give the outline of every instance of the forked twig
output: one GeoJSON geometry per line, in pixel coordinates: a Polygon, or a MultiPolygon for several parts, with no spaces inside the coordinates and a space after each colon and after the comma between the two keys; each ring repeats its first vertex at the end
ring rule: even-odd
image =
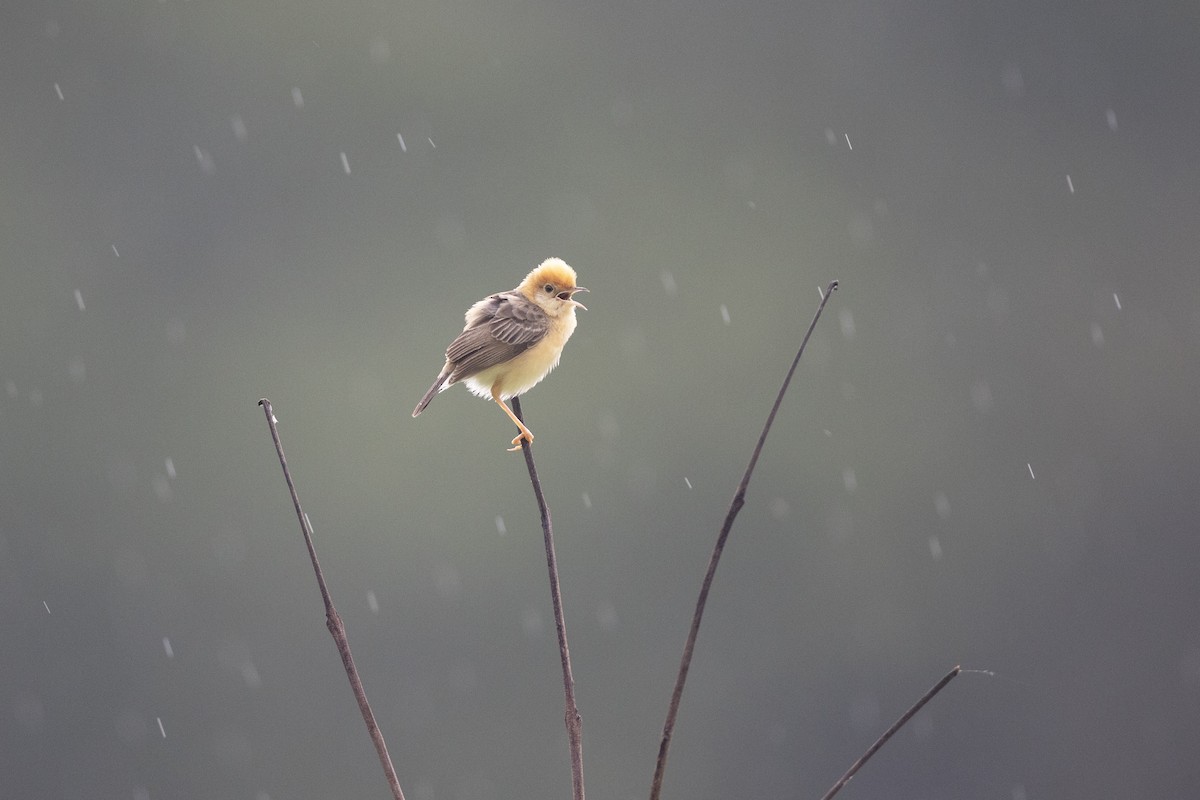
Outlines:
{"type": "Polygon", "coordinates": [[[928,702],[937,694],[954,678],[961,672],[961,666],[956,666],[928,691],[881,736],[876,741],[823,796],[820,800],[831,800],[854,776],[869,759],[906,723],[928,702]]]}
{"type": "Polygon", "coordinates": [[[317,557],[312,539],[312,530],[308,518],[302,510],[298,495],[284,453],[271,403],[268,399],[264,398],[259,401],[264,410],[274,444],[301,528],[325,607],[327,627],[335,641],[348,678],[395,800],[405,800],[383,737],[376,722],[354,663],[343,622],[334,606],[317,557]]]}
{"type": "MultiPolygon", "coordinates": [[[[532,455],[531,444],[526,440],[522,440],[522,448],[541,518],[554,615],[562,668],[565,699],[565,712],[564,717],[568,735],[572,774],[574,800],[584,800],[584,789],[582,747],[582,720],[576,705],[574,693],[574,682],[564,618],[550,512],[543,493],[532,455]]],[[[512,411],[524,423],[519,397],[512,397],[512,411]]]]}
{"type": "Polygon", "coordinates": [[[838,281],[832,281],[821,295],[821,300],[779,391],[761,432],[746,469],[735,492],[708,563],[685,644],[663,731],[650,793],[650,800],[659,800],[670,743],[697,636],[707,599],[718,564],[735,518],[744,504],[746,491],[754,469],[783,398],[815,327],[831,295],[838,286],[838,281]]]}

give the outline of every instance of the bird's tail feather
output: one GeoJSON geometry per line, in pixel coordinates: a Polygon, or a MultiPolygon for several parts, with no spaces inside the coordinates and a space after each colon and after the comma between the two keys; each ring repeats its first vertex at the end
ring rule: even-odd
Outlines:
{"type": "Polygon", "coordinates": [[[414,418],[421,414],[437,394],[441,391],[446,388],[446,382],[450,371],[443,371],[438,377],[427,392],[417,404],[412,413],[414,418]]]}

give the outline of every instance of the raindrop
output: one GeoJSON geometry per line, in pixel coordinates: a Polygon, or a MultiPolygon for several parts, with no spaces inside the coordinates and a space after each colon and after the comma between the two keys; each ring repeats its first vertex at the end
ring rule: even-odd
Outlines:
{"type": "Polygon", "coordinates": [[[1106,119],[1108,127],[1112,131],[1117,131],[1117,117],[1115,111],[1111,108],[1106,111],[1106,119]]]}
{"type": "Polygon", "coordinates": [[[1090,330],[1091,338],[1094,345],[1098,347],[1103,345],[1104,341],[1104,336],[1101,327],[1098,323],[1093,323],[1090,330]]]}
{"type": "Polygon", "coordinates": [[[291,91],[292,97],[294,104],[297,108],[303,108],[304,104],[304,100],[301,91],[298,87],[293,87],[291,91]]]}
{"type": "Polygon", "coordinates": [[[235,137],[239,141],[245,141],[247,137],[247,129],[245,123],[240,115],[234,114],[230,120],[231,127],[235,137]]]}
{"type": "Polygon", "coordinates": [[[730,324],[731,320],[728,308],[724,303],[720,307],[720,312],[723,320],[726,325],[730,324]]]}
{"type": "Polygon", "coordinates": [[[772,517],[778,521],[784,518],[791,512],[790,504],[783,498],[775,498],[770,505],[770,512],[772,517]]]}
{"type": "Polygon", "coordinates": [[[825,132],[825,137],[828,144],[832,145],[836,144],[837,140],[836,134],[832,128],[826,128],[824,134],[825,132]]]}
{"type": "Polygon", "coordinates": [[[590,509],[592,505],[590,497],[588,493],[584,492],[582,496],[582,501],[585,508],[590,509]]]}
{"type": "Polygon", "coordinates": [[[54,89],[56,93],[58,99],[61,101],[65,99],[60,85],[56,82],[54,85],[54,89]]]}
{"type": "Polygon", "coordinates": [[[47,601],[43,601],[43,604],[46,611],[49,616],[51,613],[47,601]]]}
{"type": "Polygon", "coordinates": [[[495,518],[495,523],[497,530],[500,535],[505,535],[507,531],[503,517],[498,514],[495,518]]]}
{"type": "Polygon", "coordinates": [[[174,463],[172,458],[169,457],[165,459],[165,467],[168,477],[172,479],[176,479],[176,472],[174,463]]]}
{"type": "Polygon", "coordinates": [[[340,158],[342,166],[344,173],[348,175],[351,174],[351,171],[347,155],[344,151],[340,153],[340,158]]]}
{"type": "Polygon", "coordinates": [[[212,157],[208,152],[204,150],[198,145],[194,145],[194,154],[200,167],[205,174],[212,174],[215,170],[215,163],[212,157]]]}
{"type": "Polygon", "coordinates": [[[839,310],[839,322],[843,336],[848,340],[853,340],[856,332],[854,320],[852,314],[849,309],[844,307],[839,310]]]}
{"type": "Polygon", "coordinates": [[[157,474],[152,477],[152,487],[155,494],[161,502],[169,502],[173,497],[173,492],[167,477],[163,475],[157,474]]]}
{"type": "Polygon", "coordinates": [[[543,616],[539,611],[533,608],[528,608],[522,613],[521,624],[522,630],[526,636],[531,638],[539,636],[542,632],[544,627],[543,616]]]}
{"type": "Polygon", "coordinates": [[[1033,479],[1036,480],[1036,477],[1032,468],[1031,463],[1027,463],[1027,467],[1032,480],[1033,479]]]}
{"type": "Polygon", "coordinates": [[[119,258],[120,254],[115,244],[114,243],[111,247],[115,257],[119,258]]]}
{"type": "Polygon", "coordinates": [[[397,134],[398,141],[401,148],[402,152],[407,152],[407,147],[402,134],[398,133],[397,134]]]}
{"type": "Polygon", "coordinates": [[[436,149],[436,145],[433,141],[431,137],[427,137],[427,141],[428,141],[432,148],[436,149]]]}
{"type": "Polygon", "coordinates": [[[377,597],[374,591],[369,590],[366,597],[369,610],[373,613],[379,613],[379,605],[377,597]]]}
{"type": "Polygon", "coordinates": [[[950,503],[947,496],[942,492],[935,493],[934,502],[935,510],[939,517],[944,519],[949,517],[951,512],[950,503]]]}
{"type": "Polygon", "coordinates": [[[661,274],[661,278],[664,290],[668,296],[675,296],[677,293],[677,286],[672,273],[664,270],[661,274]]]}
{"type": "Polygon", "coordinates": [[[685,484],[689,490],[693,488],[691,483],[689,479],[685,476],[684,479],[685,484]]]}
{"type": "Polygon", "coordinates": [[[257,670],[256,666],[250,661],[245,661],[241,667],[241,674],[245,683],[248,688],[255,689],[261,687],[262,683],[261,677],[257,670]]]}
{"type": "Polygon", "coordinates": [[[1075,191],[1072,179],[1070,174],[1066,174],[1066,179],[1069,191],[1073,195],[1075,191]]]}
{"type": "Polygon", "coordinates": [[[938,537],[932,535],[929,539],[929,546],[931,557],[935,560],[940,560],[942,556],[942,549],[938,537]]]}
{"type": "Polygon", "coordinates": [[[80,290],[76,289],[74,292],[74,297],[79,311],[84,311],[86,307],[80,290]]]}
{"type": "Polygon", "coordinates": [[[167,659],[174,659],[174,653],[172,645],[169,637],[162,637],[162,643],[167,659]]]}
{"type": "Polygon", "coordinates": [[[847,492],[852,493],[857,489],[857,481],[855,472],[853,468],[848,467],[843,470],[842,476],[845,488],[847,492]]]}
{"type": "Polygon", "coordinates": [[[1121,302],[1117,293],[1113,293],[1113,299],[1115,304],[1118,311],[1122,309],[1121,302]]]}
{"type": "Polygon", "coordinates": [[[850,150],[853,150],[853,147],[847,133],[844,133],[845,140],[850,150]]]}
{"type": "Polygon", "coordinates": [[[161,717],[156,717],[157,724],[162,738],[166,739],[165,729],[161,717]]]}

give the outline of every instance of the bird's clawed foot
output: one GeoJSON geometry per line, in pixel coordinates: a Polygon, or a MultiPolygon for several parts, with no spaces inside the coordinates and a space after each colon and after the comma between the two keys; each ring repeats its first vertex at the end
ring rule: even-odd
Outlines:
{"type": "Polygon", "coordinates": [[[507,450],[510,452],[516,452],[521,450],[524,442],[532,443],[534,436],[528,429],[523,428],[521,433],[511,441],[513,446],[507,450]]]}

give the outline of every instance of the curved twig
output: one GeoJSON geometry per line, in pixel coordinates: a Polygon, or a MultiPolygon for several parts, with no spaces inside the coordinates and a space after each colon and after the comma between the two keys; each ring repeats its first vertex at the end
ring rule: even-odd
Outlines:
{"type": "Polygon", "coordinates": [[[821,300],[788,371],[764,425],[745,471],[735,492],[708,563],[685,644],[662,735],[649,800],[659,800],[669,748],[681,699],[706,602],[717,567],[735,518],[744,504],[748,484],[778,410],[814,329],[833,291],[838,288],[838,281],[832,281],[821,295],[821,300]]]}
{"type": "Polygon", "coordinates": [[[962,671],[960,666],[956,666],[928,691],[883,734],[876,741],[821,798],[821,800],[831,800],[854,776],[869,759],[907,722],[928,702],[962,671]]]}

